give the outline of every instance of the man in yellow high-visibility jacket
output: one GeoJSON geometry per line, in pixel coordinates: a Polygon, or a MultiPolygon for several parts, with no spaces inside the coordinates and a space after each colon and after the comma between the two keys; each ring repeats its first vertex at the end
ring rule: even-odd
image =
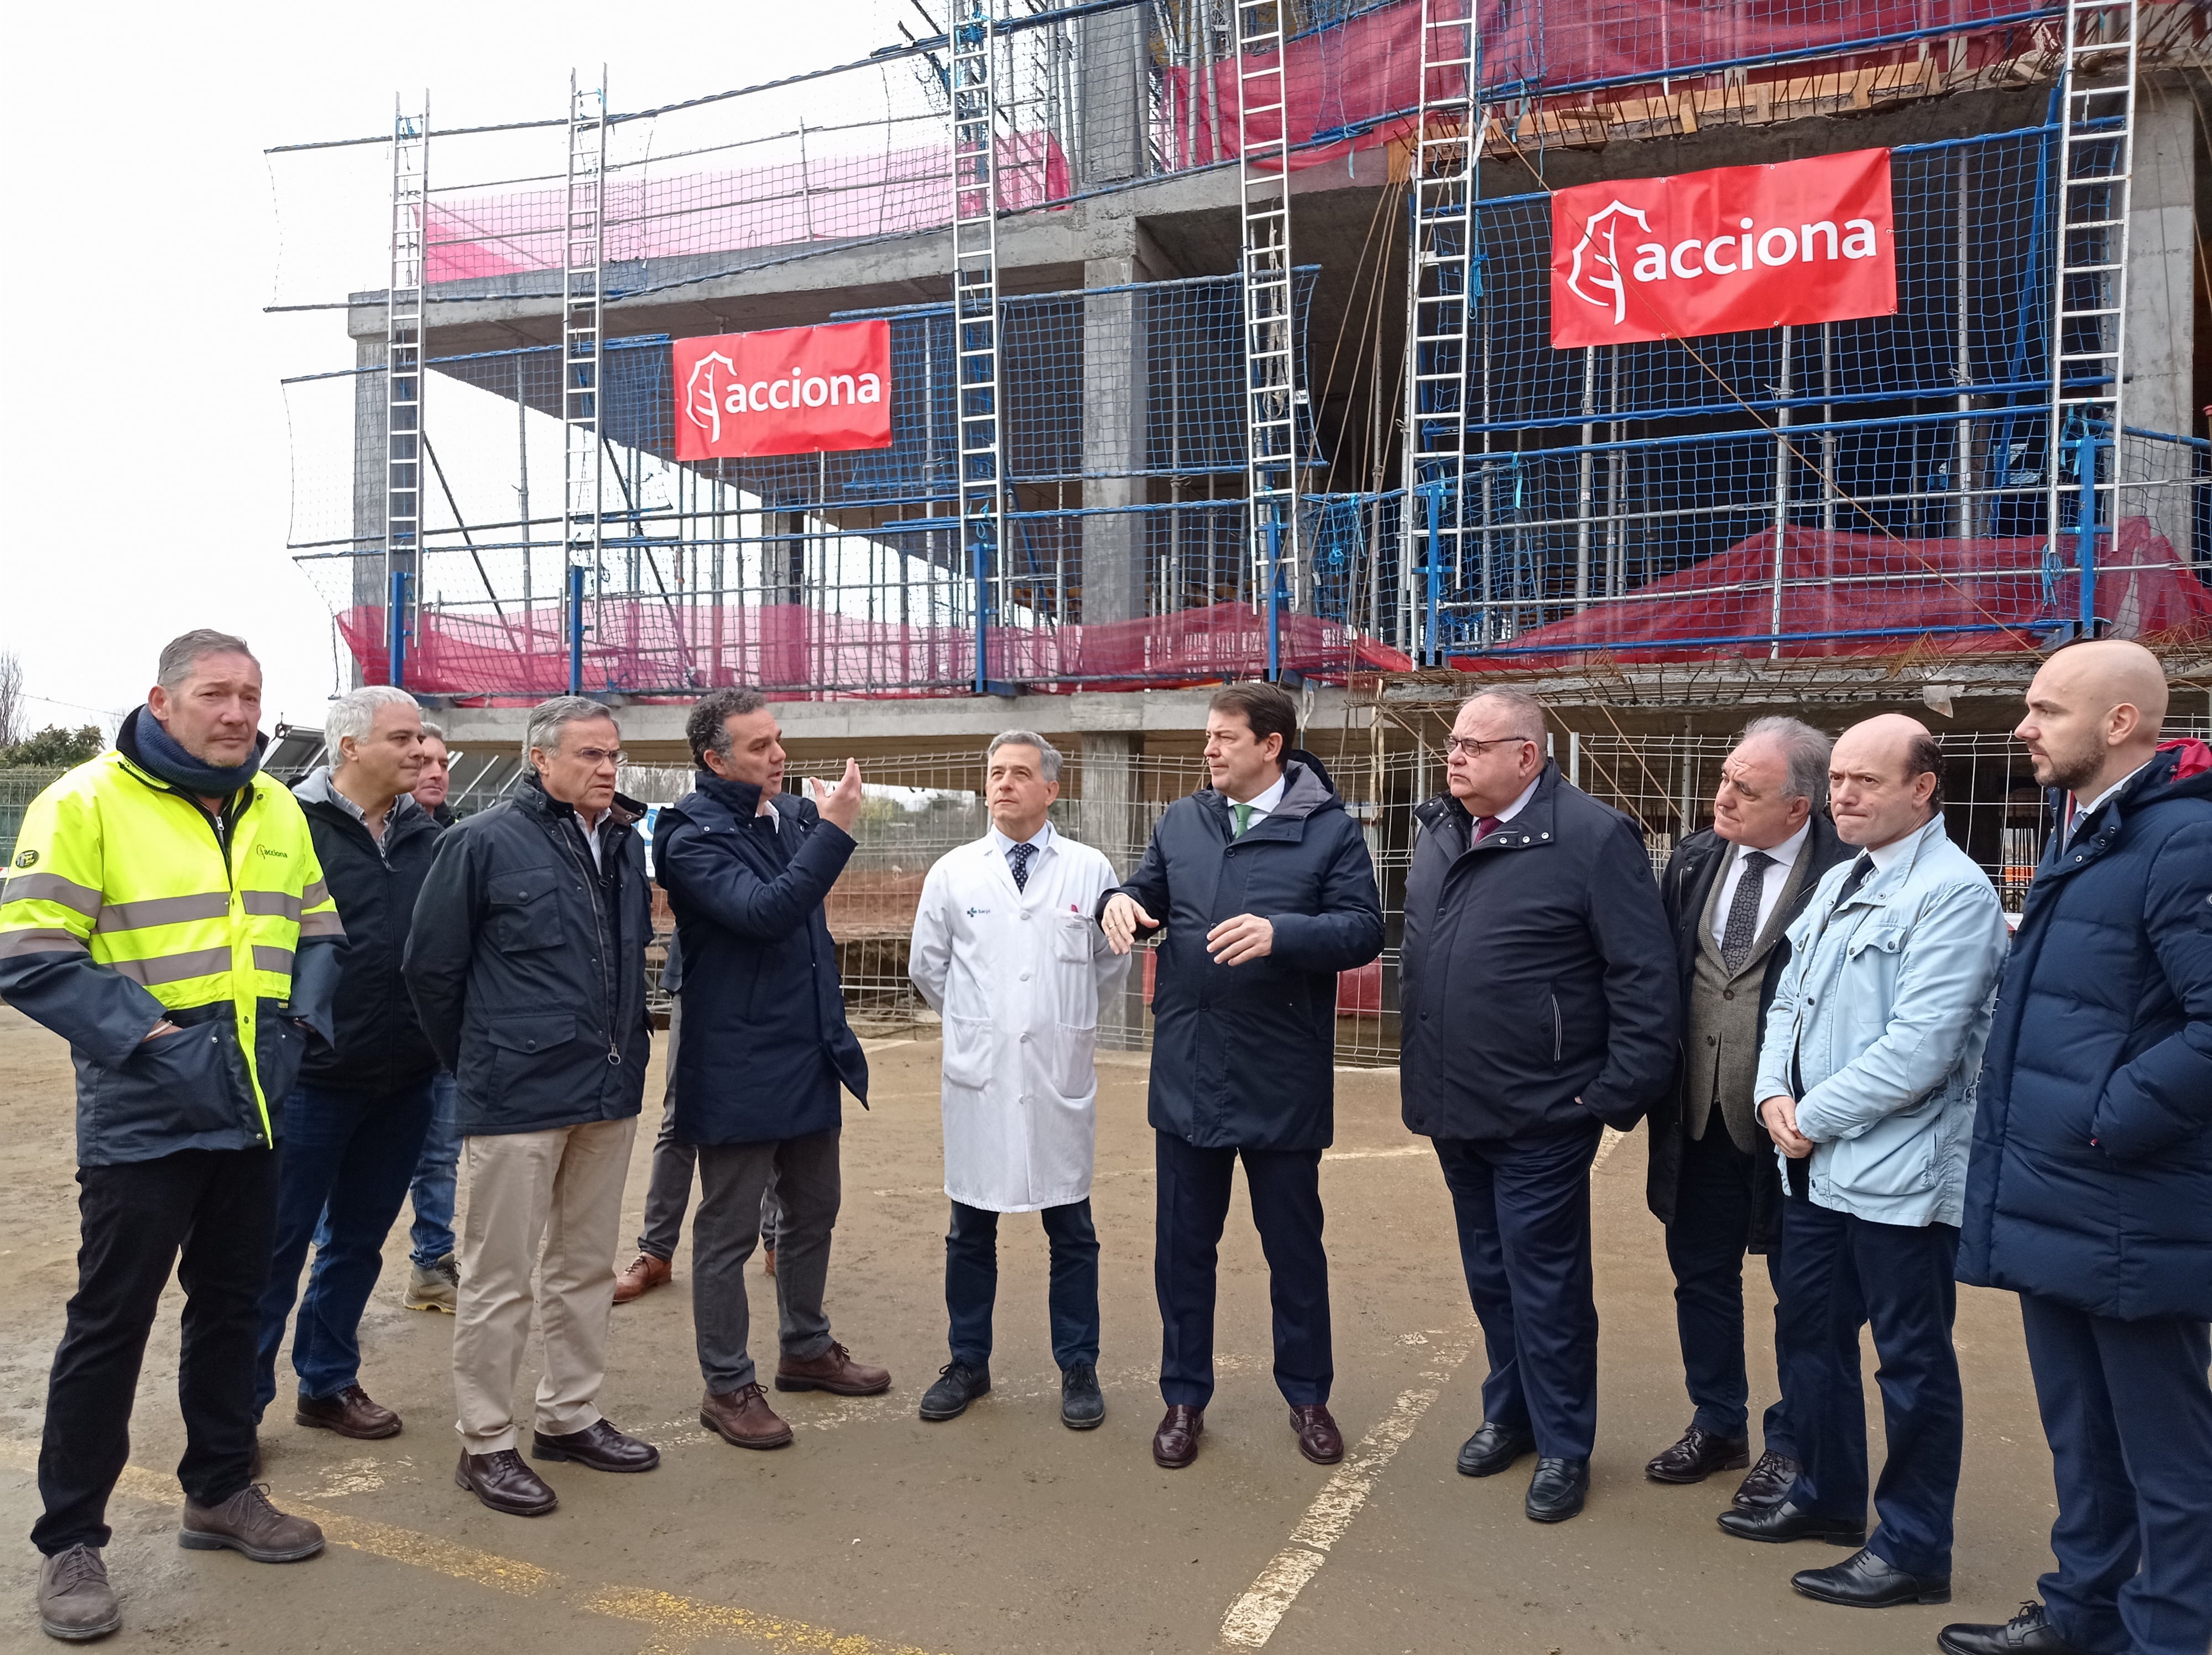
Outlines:
{"type": "Polygon", "coordinates": [[[310,1037],[328,1038],[340,928],[301,807],[283,786],[258,774],[261,670],[241,639],[204,630],[184,635],[161,652],[158,685],[123,723],[114,749],[64,775],[31,804],[0,887],[0,998],[69,1040],[78,1075],[79,1280],[50,1381],[39,1477],[44,1511],[31,1536],[44,1557],[39,1597],[43,1628],[65,1640],[101,1636],[121,1621],[100,1552],[110,1538],[104,1506],[126,1463],[131,1403],[158,1299],[173,1267],[187,1294],[178,1387],[188,1444],[178,1471],[185,1498],[179,1542],[190,1549],[232,1548],[258,1561],[295,1561],[322,1549],[318,1527],[276,1511],[257,1486],[253,1395],[257,1304],[271,1259],[282,1107],[310,1037]]]}

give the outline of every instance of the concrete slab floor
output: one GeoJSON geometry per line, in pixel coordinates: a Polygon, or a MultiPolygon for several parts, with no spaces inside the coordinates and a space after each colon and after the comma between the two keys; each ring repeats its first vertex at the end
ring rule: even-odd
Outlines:
{"type": "MultiPolygon", "coordinates": [[[[495,1516],[453,1486],[448,1317],[402,1311],[404,1220],[364,1327],[366,1387],[409,1421],[401,1437],[364,1445],[294,1426],[280,1402],[264,1429],[268,1477],[279,1504],[316,1515],[333,1542],[322,1558],[283,1568],[175,1547],[177,1295],[166,1299],[139,1390],[131,1465],[110,1513],[126,1626],[110,1646],[259,1652],[549,1651],[634,1655],[729,1649],[889,1655],[890,1652],[1420,1652],[1468,1647],[1559,1655],[1638,1649],[1717,1655],[1925,1652],[1947,1619],[2002,1619],[2045,1567],[2052,1485],[2010,1299],[1963,1289],[1958,1324],[1970,1417],[1953,1605],[1871,1613],[1820,1607],[1790,1592],[1789,1573],[1840,1560],[1831,1548],[1748,1546],[1713,1527],[1735,1478],[1683,1489],[1646,1483],[1639,1469],[1686,1421],[1660,1231],[1644,1208],[1641,1140],[1615,1142],[1594,1176],[1603,1332],[1601,1433],[1589,1510],[1558,1528],[1522,1518],[1526,1469],[1479,1482],[1455,1475],[1456,1446],[1479,1421],[1482,1359],[1454,1253],[1448,1202],[1432,1159],[1400,1125],[1393,1074],[1340,1074],[1337,1147],[1324,1167],[1338,1376],[1334,1406],[1352,1450],[1334,1470],[1299,1458],[1270,1377],[1265,1272],[1241,1190],[1223,1249],[1220,1383],[1197,1464],[1170,1475],[1149,1460],[1158,1329],[1150,1279],[1153,1190],[1141,1058],[1104,1058],[1096,1213],[1103,1245],[1104,1427],[1080,1435],[1060,1427],[1044,1312],[1045,1249],[1035,1220],[1005,1223],[994,1391],[956,1422],[923,1425],[914,1406],[945,1358],[936,1045],[911,1040],[874,1047],[875,1109],[848,1108],[844,1203],[830,1285],[837,1336],[896,1375],[885,1398],[770,1395],[799,1435],[771,1454],[731,1449],[698,1427],[687,1244],[672,1286],[618,1311],[604,1408],[665,1451],[657,1473],[622,1478],[548,1466],[562,1508],[538,1521],[495,1516]]],[[[66,1049],[11,1010],[0,1010],[0,1529],[16,1538],[0,1581],[0,1649],[47,1648],[33,1613],[36,1446],[47,1369],[74,1275],[73,1110],[66,1049]]],[[[629,1176],[626,1235],[641,1208],[647,1160],[643,1135],[629,1176]]],[[[1771,1362],[1753,1353],[1755,1404],[1772,1396],[1771,1362]]],[[[1764,1272],[1753,1271],[1753,1327],[1766,1318],[1764,1272]]]]}

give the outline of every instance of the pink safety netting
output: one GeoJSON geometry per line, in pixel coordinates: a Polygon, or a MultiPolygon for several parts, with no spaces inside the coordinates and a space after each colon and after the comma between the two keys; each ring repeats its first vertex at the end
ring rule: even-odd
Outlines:
{"type": "MultiPolygon", "coordinates": [[[[2040,634],[2079,615],[2079,572],[2069,567],[2045,594],[2043,538],[1904,539],[1791,526],[1782,545],[1783,598],[1780,626],[1774,627],[1775,531],[1769,530],[1679,573],[1650,583],[1628,598],[1522,634],[1498,654],[1455,657],[1450,664],[1468,671],[1523,670],[1595,653],[1617,654],[1631,663],[1766,652],[1765,640],[1778,630],[1787,657],[1892,655],[1908,647],[1942,654],[2034,648],[2040,634]]],[[[2116,636],[2170,641],[2212,636],[2212,592],[2178,562],[2171,544],[2140,517],[2122,520],[2116,549],[2108,538],[2101,545],[2094,608],[2116,636]]]]}
{"type": "MultiPolygon", "coordinates": [[[[974,682],[973,629],[873,621],[790,605],[700,606],[623,598],[591,605],[582,680],[587,691],[680,691],[741,684],[797,696],[885,696],[955,692],[974,682]]],[[[1232,602],[1195,608],[1165,617],[1047,629],[990,628],[990,676],[1039,691],[1157,686],[1255,676],[1267,666],[1266,617],[1232,602]]],[[[422,611],[407,654],[406,687],[423,693],[544,697],[566,690],[568,671],[559,610],[543,605],[525,613],[510,608],[504,622],[483,612],[422,611]]],[[[1407,671],[1409,658],[1314,616],[1286,614],[1280,617],[1279,664],[1311,678],[1339,681],[1349,672],[1407,671]]],[[[358,605],[338,614],[341,632],[368,682],[385,682],[389,673],[384,609],[358,605]]]]}

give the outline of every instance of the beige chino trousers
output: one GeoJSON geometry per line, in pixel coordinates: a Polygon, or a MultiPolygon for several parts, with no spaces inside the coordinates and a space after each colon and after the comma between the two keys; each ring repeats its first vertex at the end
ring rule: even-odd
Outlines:
{"type": "Polygon", "coordinates": [[[636,1123],[634,1117],[532,1132],[465,1138],[462,1147],[468,1198],[458,1259],[460,1278],[453,1350],[458,1432],[466,1453],[489,1454],[519,1446],[513,1397],[530,1329],[533,1272],[539,1277],[535,1300],[544,1338],[544,1366],[536,1393],[534,1429],[550,1436],[583,1431],[602,1417],[595,1399],[604,1378],[622,1203],[636,1123]]]}

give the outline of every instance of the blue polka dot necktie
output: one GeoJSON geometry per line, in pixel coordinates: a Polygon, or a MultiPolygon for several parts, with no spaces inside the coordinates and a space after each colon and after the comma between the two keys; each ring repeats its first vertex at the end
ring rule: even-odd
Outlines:
{"type": "Polygon", "coordinates": [[[1018,891],[1024,890],[1030,861],[1036,852],[1036,846],[1025,843],[1013,846],[1008,853],[1008,861],[1018,891]]]}

